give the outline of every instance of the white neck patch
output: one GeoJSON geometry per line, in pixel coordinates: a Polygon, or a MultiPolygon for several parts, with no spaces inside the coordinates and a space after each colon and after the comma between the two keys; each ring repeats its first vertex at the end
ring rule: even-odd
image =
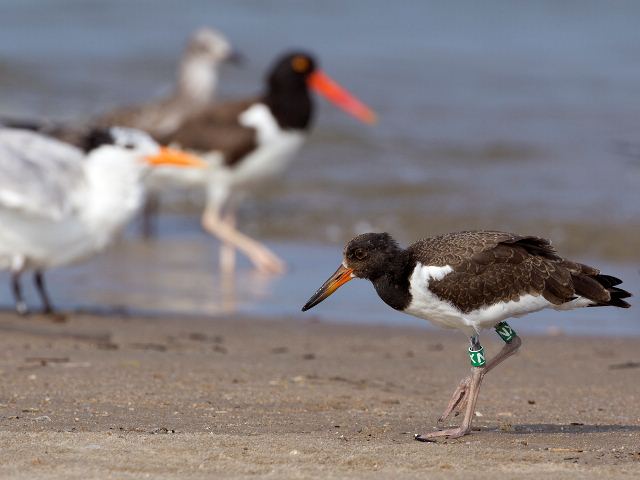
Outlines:
{"type": "Polygon", "coordinates": [[[239,119],[239,123],[244,126],[254,128],[257,132],[257,138],[259,145],[270,141],[280,135],[282,131],[270,110],[264,103],[256,103],[240,114],[239,119]]]}

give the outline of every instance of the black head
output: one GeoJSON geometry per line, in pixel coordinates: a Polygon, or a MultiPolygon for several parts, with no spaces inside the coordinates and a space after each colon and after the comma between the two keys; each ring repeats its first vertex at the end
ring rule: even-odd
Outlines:
{"type": "Polygon", "coordinates": [[[299,51],[295,51],[283,55],[277,59],[267,77],[267,91],[265,95],[265,102],[269,107],[280,127],[286,129],[304,130],[308,128],[311,122],[313,108],[311,96],[309,92],[309,78],[316,69],[316,62],[310,54],[299,51]]]}
{"type": "Polygon", "coordinates": [[[106,154],[109,161],[116,162],[117,157],[128,162],[132,160],[139,161],[142,165],[153,166],[165,165],[179,167],[205,168],[207,164],[200,159],[186,152],[167,147],[161,147],[150,135],[143,131],[131,128],[121,127],[110,127],[106,128],[93,128],[87,132],[82,139],[84,151],[89,155],[97,155],[106,154]]]}
{"type": "Polygon", "coordinates": [[[265,102],[270,108],[281,128],[306,129],[310,124],[312,113],[312,103],[309,88],[320,94],[335,105],[361,121],[367,123],[375,123],[376,117],[374,112],[342,87],[319,68],[313,56],[303,51],[295,51],[284,54],[276,61],[267,78],[267,91],[265,97],[265,102]]]}
{"type": "Polygon", "coordinates": [[[371,280],[375,283],[377,279],[384,277],[386,273],[397,272],[402,269],[404,258],[403,251],[395,240],[387,233],[367,233],[358,236],[353,239],[345,246],[343,262],[334,273],[316,292],[307,302],[301,310],[306,311],[324,300],[344,284],[356,277],[371,280]]]}
{"type": "Polygon", "coordinates": [[[317,69],[317,65],[316,61],[312,55],[303,51],[292,51],[284,54],[277,58],[268,74],[267,82],[270,89],[297,88],[307,89],[307,81],[309,76],[317,69]]]}
{"type": "Polygon", "coordinates": [[[121,127],[96,127],[88,131],[82,138],[82,149],[87,153],[104,146],[113,146],[122,149],[145,153],[153,152],[158,149],[158,144],[145,132],[136,129],[121,127]]]}
{"type": "Polygon", "coordinates": [[[399,254],[402,250],[397,242],[387,233],[365,233],[354,238],[345,245],[344,252],[344,262],[347,268],[351,269],[355,277],[373,280],[385,274],[390,268],[395,261],[399,261],[399,254]]]}
{"type": "Polygon", "coordinates": [[[115,144],[115,140],[109,128],[92,128],[87,134],[83,136],[81,143],[81,147],[84,152],[88,153],[102,146],[115,144]]]}

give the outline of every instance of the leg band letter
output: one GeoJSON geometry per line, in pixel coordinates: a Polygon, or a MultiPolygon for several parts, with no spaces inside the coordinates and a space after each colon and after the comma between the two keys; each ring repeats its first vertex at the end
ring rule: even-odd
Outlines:
{"type": "Polygon", "coordinates": [[[477,344],[469,347],[468,352],[472,367],[483,367],[486,362],[485,358],[484,349],[481,345],[477,344]]]}
{"type": "Polygon", "coordinates": [[[497,333],[505,343],[510,343],[517,335],[515,331],[511,328],[507,322],[499,322],[494,328],[497,333]]]}

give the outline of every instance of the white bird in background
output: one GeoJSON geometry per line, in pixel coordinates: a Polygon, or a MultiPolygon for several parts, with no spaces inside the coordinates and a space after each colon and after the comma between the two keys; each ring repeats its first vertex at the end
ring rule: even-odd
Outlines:
{"type": "Polygon", "coordinates": [[[43,270],[67,264],[89,256],[103,249],[137,212],[142,204],[145,191],[143,178],[149,166],[166,165],[189,167],[204,167],[205,163],[193,156],[176,150],[160,147],[147,133],[127,128],[94,129],[85,139],[85,151],[36,132],[9,128],[0,128],[0,246],[0,268],[12,271],[12,283],[17,313],[26,314],[28,309],[21,292],[20,275],[27,270],[34,271],[35,284],[47,313],[54,312],[44,285],[43,270]]]}
{"type": "Polygon", "coordinates": [[[154,136],[169,134],[179,127],[188,116],[199,113],[213,102],[218,83],[220,65],[224,62],[238,62],[241,57],[231,46],[226,37],[221,33],[210,28],[203,28],[194,32],[188,42],[182,57],[179,69],[177,82],[171,95],[145,104],[120,108],[97,117],[91,124],[97,126],[121,126],[130,127],[145,131],[154,136]]]}
{"type": "MultiPolygon", "coordinates": [[[[240,63],[242,58],[222,33],[210,28],[200,28],[192,34],[187,44],[180,63],[177,82],[172,93],[168,96],[144,104],[122,107],[82,122],[62,123],[40,119],[35,121],[10,118],[0,118],[0,123],[8,127],[34,130],[73,145],[81,145],[92,129],[116,126],[133,128],[144,131],[157,138],[169,135],[182,125],[185,120],[206,110],[213,103],[218,84],[220,66],[223,62],[240,63]]],[[[145,201],[142,227],[144,236],[149,237],[153,232],[151,218],[159,208],[159,192],[151,188],[145,201]]]]}

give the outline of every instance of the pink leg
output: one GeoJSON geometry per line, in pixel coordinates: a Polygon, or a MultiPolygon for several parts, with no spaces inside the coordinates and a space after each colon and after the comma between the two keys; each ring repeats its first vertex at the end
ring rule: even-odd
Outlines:
{"type": "Polygon", "coordinates": [[[466,404],[465,414],[461,426],[456,428],[447,429],[416,436],[416,440],[423,441],[431,441],[438,437],[458,438],[471,432],[471,427],[481,383],[486,374],[505,360],[517,352],[522,343],[520,337],[515,336],[511,342],[507,343],[497,355],[487,362],[485,366],[480,368],[474,367],[470,376],[463,379],[455,391],[438,423],[442,422],[455,410],[460,409],[466,404]]]}
{"type": "MultiPolygon", "coordinates": [[[[220,255],[219,259],[220,263],[220,268],[223,274],[228,275],[235,273],[236,261],[236,249],[234,245],[228,242],[223,242],[220,247],[220,255]]],[[[235,230],[236,226],[236,219],[235,212],[231,208],[224,216],[222,220],[229,228],[235,230]]]]}
{"type": "Polygon", "coordinates": [[[436,438],[444,436],[450,438],[458,438],[470,433],[472,421],[479,392],[481,383],[485,372],[486,367],[472,367],[472,371],[469,384],[467,405],[464,418],[462,423],[459,427],[450,429],[442,430],[421,435],[416,435],[415,439],[423,442],[431,441],[436,438]]]}
{"type": "MultiPolygon", "coordinates": [[[[471,381],[471,375],[462,380],[454,392],[444,412],[438,420],[438,423],[442,423],[450,416],[452,412],[463,407],[467,399],[471,381]]],[[[522,342],[520,336],[515,336],[511,342],[504,345],[500,352],[487,362],[482,374],[483,376],[514,354],[516,353],[521,346],[522,342]]]]}
{"type": "Polygon", "coordinates": [[[201,221],[204,229],[221,240],[225,244],[235,247],[247,255],[254,265],[258,270],[267,273],[283,273],[285,270],[285,265],[283,261],[266,247],[242,233],[235,228],[224,221],[220,216],[218,210],[211,208],[207,208],[203,214],[201,221]]]}

